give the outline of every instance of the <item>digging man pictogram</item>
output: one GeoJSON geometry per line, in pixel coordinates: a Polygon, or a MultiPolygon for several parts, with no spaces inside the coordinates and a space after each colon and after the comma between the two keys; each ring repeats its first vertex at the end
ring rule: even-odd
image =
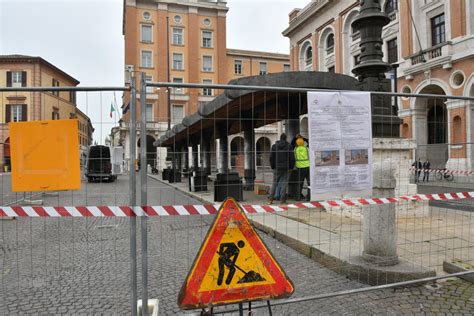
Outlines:
{"type": "Polygon", "coordinates": [[[239,256],[240,250],[239,248],[243,248],[245,245],[245,241],[239,240],[236,245],[235,243],[223,243],[220,245],[218,253],[219,257],[218,261],[219,271],[217,282],[217,285],[222,285],[223,280],[226,268],[227,267],[229,271],[227,276],[225,282],[228,286],[231,282],[237,269],[245,275],[236,283],[248,283],[260,281],[265,281],[265,279],[258,273],[252,270],[248,272],[245,271],[236,265],[236,262],[239,256]]]}

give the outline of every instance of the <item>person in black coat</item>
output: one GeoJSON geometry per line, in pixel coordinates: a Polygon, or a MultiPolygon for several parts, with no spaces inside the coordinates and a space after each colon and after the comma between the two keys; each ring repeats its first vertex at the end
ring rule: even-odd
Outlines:
{"type": "Polygon", "coordinates": [[[428,159],[423,163],[423,165],[422,166],[424,174],[423,179],[423,181],[424,183],[426,178],[426,182],[429,182],[430,167],[430,163],[428,159]]]}
{"type": "Polygon", "coordinates": [[[415,168],[415,183],[418,183],[419,181],[419,179],[421,172],[422,167],[423,169],[423,165],[421,161],[421,158],[418,158],[418,160],[414,160],[416,161],[411,166],[415,168]]]}
{"type": "Polygon", "coordinates": [[[280,200],[283,205],[286,201],[287,197],[287,191],[289,172],[294,166],[295,160],[292,149],[287,141],[287,137],[284,133],[280,135],[280,140],[273,145],[271,149],[270,160],[270,164],[273,171],[273,183],[270,191],[269,200],[269,205],[275,200],[280,200]]]}

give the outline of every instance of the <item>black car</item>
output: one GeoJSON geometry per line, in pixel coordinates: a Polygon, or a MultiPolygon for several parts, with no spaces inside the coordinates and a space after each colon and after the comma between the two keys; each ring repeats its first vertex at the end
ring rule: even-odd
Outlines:
{"type": "Polygon", "coordinates": [[[112,182],[116,180],[117,176],[112,173],[111,152],[109,146],[97,145],[93,145],[95,146],[90,146],[89,151],[87,158],[86,169],[86,176],[89,182],[106,180],[112,182]]]}

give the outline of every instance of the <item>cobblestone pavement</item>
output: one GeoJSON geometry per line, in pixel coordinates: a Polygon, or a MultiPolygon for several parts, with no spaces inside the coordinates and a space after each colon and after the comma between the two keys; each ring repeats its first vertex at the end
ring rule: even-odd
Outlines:
{"type": "MultiPolygon", "coordinates": [[[[21,219],[0,221],[0,315],[51,314],[83,314],[128,315],[130,303],[130,269],[129,254],[130,220],[125,218],[19,218],[21,219]]],[[[474,311],[474,285],[460,280],[451,280],[439,283],[440,287],[436,289],[423,286],[403,289],[379,291],[315,301],[273,307],[273,315],[358,314],[422,314],[426,313],[469,314],[474,311]]],[[[177,294],[214,216],[191,216],[168,218],[150,218],[148,227],[149,249],[149,298],[159,298],[160,315],[174,315],[180,313],[176,304],[177,294]]],[[[293,297],[299,297],[366,286],[354,280],[350,280],[331,271],[266,235],[262,234],[264,240],[295,285],[296,291],[293,297]]],[[[75,193],[74,204],[88,204],[95,199],[103,204],[120,202],[118,196],[126,203],[127,182],[125,178],[107,188],[104,184],[87,185],[88,199],[81,201],[79,197],[85,192],[75,193]]],[[[150,203],[197,203],[169,188],[150,183],[148,190],[150,203]]],[[[57,196],[45,197],[45,204],[53,205],[67,201],[68,192],[57,196]]],[[[257,315],[267,315],[266,310],[257,310],[257,315]]],[[[139,285],[141,274],[139,270],[138,277],[139,285]]]]}

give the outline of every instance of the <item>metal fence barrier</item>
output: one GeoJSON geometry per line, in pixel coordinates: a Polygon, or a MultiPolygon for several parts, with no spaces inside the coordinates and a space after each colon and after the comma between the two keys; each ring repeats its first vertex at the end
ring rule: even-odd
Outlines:
{"type": "MultiPolygon", "coordinates": [[[[392,172],[397,186],[381,196],[348,197],[346,201],[337,196],[318,204],[307,204],[298,194],[309,195],[307,182],[300,193],[294,190],[300,179],[290,177],[291,195],[282,206],[276,201],[269,206],[267,196],[274,179],[269,160],[271,147],[284,131],[291,138],[297,133],[308,136],[306,93],[317,89],[278,86],[163,83],[150,83],[142,73],[137,88],[133,76],[128,87],[84,87],[0,88],[0,99],[5,101],[4,94],[16,92],[32,99],[38,94],[46,105],[55,96],[47,91],[84,93],[82,100],[87,104],[85,114],[90,115],[92,107],[106,110],[108,105],[102,98],[104,91],[123,91],[123,116],[121,122],[93,121],[94,126],[111,132],[110,145],[124,147],[124,171],[115,182],[89,182],[83,178],[81,191],[12,193],[8,173],[1,174],[2,197],[0,203],[4,212],[23,211],[15,220],[0,219],[1,313],[49,312],[54,313],[94,313],[106,311],[136,315],[138,298],[147,306],[150,298],[159,299],[160,314],[177,314],[176,297],[203,239],[214,217],[218,191],[239,195],[244,206],[253,225],[295,284],[295,298],[270,303],[275,313],[289,313],[291,304],[315,301],[323,310],[334,308],[316,300],[354,294],[360,301],[360,309],[339,306],[344,312],[379,311],[385,303],[392,312],[403,312],[384,301],[384,290],[433,281],[448,277],[464,277],[470,271],[443,275],[447,265],[474,265],[472,201],[469,194],[474,193],[472,143],[468,138],[452,137],[459,122],[439,101],[441,95],[372,92],[382,97],[398,97],[400,106],[425,106],[427,116],[400,127],[403,141],[387,138],[375,161],[383,171],[392,172]],[[394,204],[395,232],[383,232],[395,235],[398,261],[419,274],[415,277],[385,272],[388,261],[363,269],[353,259],[364,255],[365,214],[376,211],[384,203],[394,204]],[[84,218],[32,218],[30,214],[35,211],[49,217],[62,214],[61,207],[67,212],[84,218]],[[411,141],[414,130],[425,124],[427,137],[411,141]],[[375,303],[360,295],[368,291],[374,292],[375,303]],[[217,173],[233,173],[236,178],[219,179],[217,173]],[[431,161],[429,169],[415,164],[419,157],[422,164],[431,161]],[[42,200],[44,207],[35,209],[35,200],[42,200]],[[380,284],[395,283],[366,287],[363,283],[380,284]],[[49,303],[57,298],[57,306],[49,303]]],[[[443,99],[474,101],[473,97],[442,95],[443,99]]],[[[444,281],[446,292],[438,295],[451,295],[448,289],[461,285],[444,281]]],[[[236,311],[229,307],[216,308],[216,314],[236,311]]],[[[300,313],[310,313],[314,308],[301,306],[300,313]]],[[[267,304],[252,304],[253,308],[269,307],[267,304]]],[[[46,118],[50,113],[43,113],[34,119],[46,118]]],[[[382,172],[379,180],[386,180],[386,173],[382,172]]],[[[0,133],[7,132],[4,124],[0,133]]]]}

